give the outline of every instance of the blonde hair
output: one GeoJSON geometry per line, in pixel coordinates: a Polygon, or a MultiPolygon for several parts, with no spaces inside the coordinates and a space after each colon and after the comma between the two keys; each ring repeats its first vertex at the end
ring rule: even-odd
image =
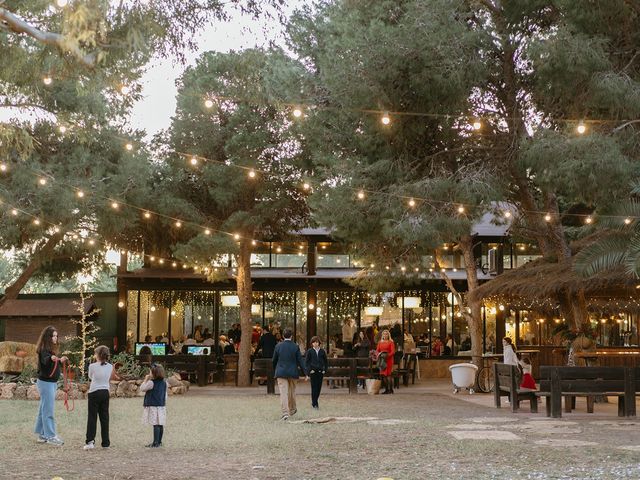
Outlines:
{"type": "Polygon", "coordinates": [[[380,335],[380,339],[383,340],[384,338],[385,333],[387,334],[388,338],[388,340],[392,340],[391,339],[390,331],[387,329],[383,329],[380,335]]]}

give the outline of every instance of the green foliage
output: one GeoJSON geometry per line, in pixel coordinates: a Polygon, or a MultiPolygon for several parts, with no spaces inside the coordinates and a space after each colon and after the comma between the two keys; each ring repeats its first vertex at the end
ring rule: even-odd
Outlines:
{"type": "Polygon", "coordinates": [[[120,376],[126,379],[136,379],[143,378],[148,372],[148,367],[141,366],[135,359],[134,355],[125,352],[121,352],[111,356],[111,361],[113,365],[119,364],[116,373],[120,376]]]}
{"type": "Polygon", "coordinates": [[[23,368],[22,372],[13,380],[19,384],[25,384],[29,385],[34,383],[34,379],[36,379],[38,375],[37,373],[37,369],[31,365],[26,364],[23,368]]]}

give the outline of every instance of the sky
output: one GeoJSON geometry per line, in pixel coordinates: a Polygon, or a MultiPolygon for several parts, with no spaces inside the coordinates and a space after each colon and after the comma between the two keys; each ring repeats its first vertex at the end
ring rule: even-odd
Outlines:
{"type": "MultiPolygon", "coordinates": [[[[235,13],[228,22],[215,22],[207,28],[199,35],[198,47],[197,51],[188,52],[186,65],[176,64],[172,59],[155,59],[141,80],[143,99],[134,105],[130,121],[132,127],[146,130],[148,139],[161,130],[170,126],[171,117],[175,112],[177,91],[175,81],[183,72],[187,66],[193,65],[200,54],[207,51],[225,52],[260,46],[266,46],[272,40],[283,46],[282,28],[276,20],[255,19],[235,13]]],[[[305,2],[299,0],[287,1],[285,10],[288,15],[305,2]]]]}

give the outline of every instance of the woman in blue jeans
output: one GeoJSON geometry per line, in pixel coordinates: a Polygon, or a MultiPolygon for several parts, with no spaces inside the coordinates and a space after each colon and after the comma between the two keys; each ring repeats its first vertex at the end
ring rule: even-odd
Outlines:
{"type": "Polygon", "coordinates": [[[37,343],[38,363],[38,373],[37,386],[40,396],[39,409],[34,431],[38,436],[38,442],[56,445],[64,445],[63,441],[57,436],[54,415],[55,397],[62,364],[68,361],[67,356],[57,357],[59,347],[57,330],[52,326],[47,326],[41,333],[37,343]]]}

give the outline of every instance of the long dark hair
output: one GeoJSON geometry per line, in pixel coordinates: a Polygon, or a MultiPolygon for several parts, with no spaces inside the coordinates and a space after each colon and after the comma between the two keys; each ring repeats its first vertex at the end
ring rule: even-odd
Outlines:
{"type": "Polygon", "coordinates": [[[97,360],[102,364],[100,365],[105,365],[109,360],[110,356],[110,352],[108,347],[104,345],[97,346],[94,352],[96,354],[97,360]]]}
{"type": "Polygon", "coordinates": [[[53,335],[58,330],[52,326],[46,326],[42,331],[37,342],[36,350],[38,354],[39,353],[44,352],[42,351],[57,353],[59,343],[54,343],[52,339],[53,335]]]}

